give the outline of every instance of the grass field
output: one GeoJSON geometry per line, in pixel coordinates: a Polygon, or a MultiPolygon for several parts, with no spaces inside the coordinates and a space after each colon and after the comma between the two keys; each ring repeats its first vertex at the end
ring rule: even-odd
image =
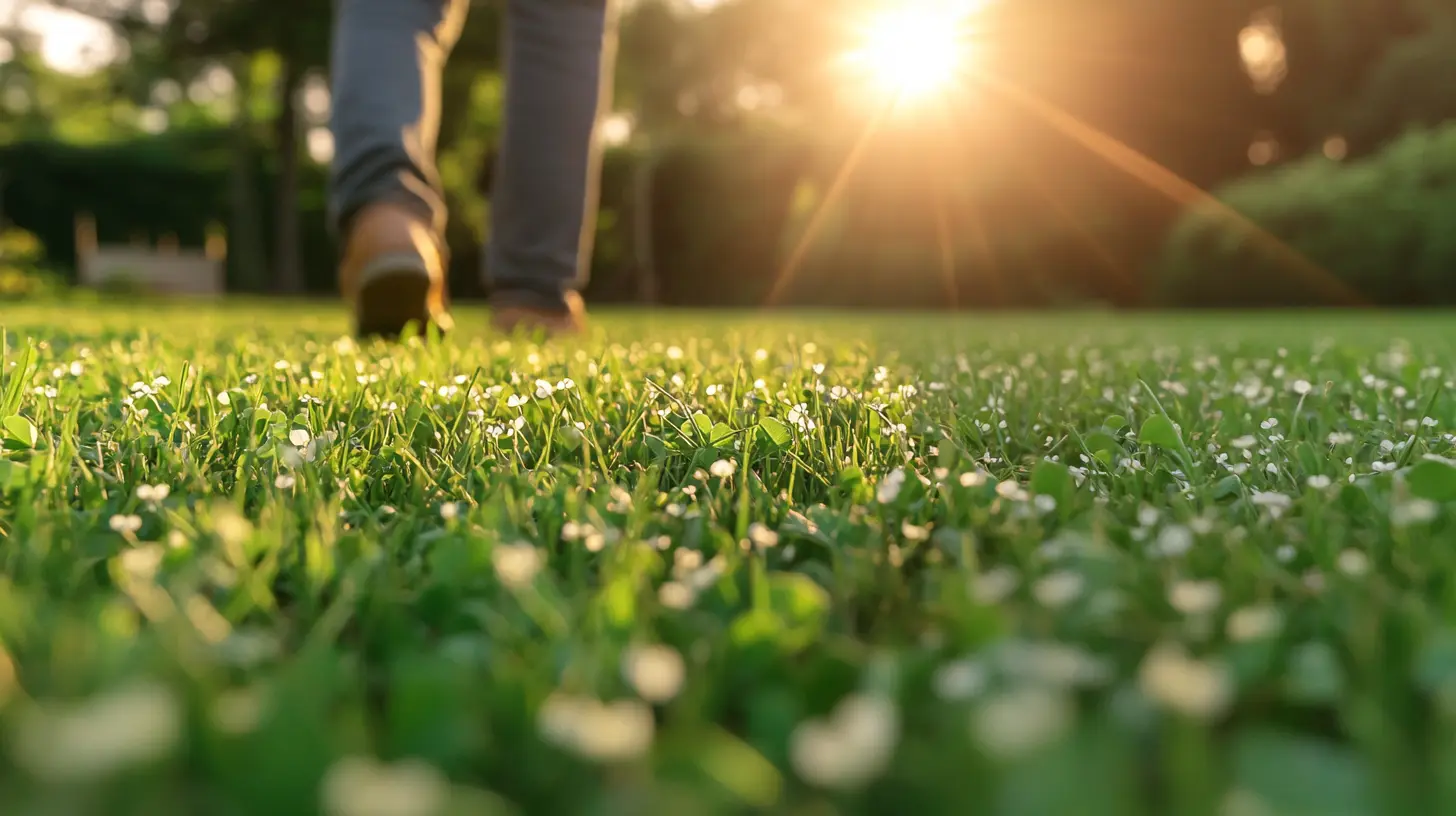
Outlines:
{"type": "Polygon", "coordinates": [[[0,400],[0,813],[10,814],[671,814],[1377,815],[1456,813],[1456,320],[1450,316],[1056,317],[605,315],[588,341],[541,345],[465,331],[443,344],[354,345],[333,307],[5,307],[8,342],[0,400]]]}

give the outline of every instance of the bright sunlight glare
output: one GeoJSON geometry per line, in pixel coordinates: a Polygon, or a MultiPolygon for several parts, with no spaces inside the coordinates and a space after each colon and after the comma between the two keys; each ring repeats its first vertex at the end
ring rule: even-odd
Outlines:
{"type": "Polygon", "coordinates": [[[859,47],[848,55],[849,62],[876,90],[899,99],[922,98],[947,90],[964,68],[972,53],[964,34],[970,6],[963,0],[922,0],[918,3],[899,0],[903,5],[884,9],[868,17],[859,28],[862,39],[859,47]]]}

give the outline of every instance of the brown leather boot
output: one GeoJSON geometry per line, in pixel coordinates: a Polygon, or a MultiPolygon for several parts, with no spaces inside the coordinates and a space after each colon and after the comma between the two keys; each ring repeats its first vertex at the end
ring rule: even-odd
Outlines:
{"type": "Polygon", "coordinates": [[[356,332],[362,337],[381,336],[389,339],[397,338],[412,321],[422,335],[431,324],[446,333],[454,326],[447,309],[444,264],[439,240],[425,219],[403,206],[382,201],[362,209],[351,224],[339,270],[340,288],[354,311],[356,332]]]}
{"type": "Polygon", "coordinates": [[[572,292],[565,295],[566,309],[557,311],[518,306],[508,306],[493,310],[492,325],[497,331],[508,334],[524,333],[529,334],[542,333],[548,336],[566,336],[579,334],[585,331],[587,322],[584,303],[578,293],[572,292]]]}

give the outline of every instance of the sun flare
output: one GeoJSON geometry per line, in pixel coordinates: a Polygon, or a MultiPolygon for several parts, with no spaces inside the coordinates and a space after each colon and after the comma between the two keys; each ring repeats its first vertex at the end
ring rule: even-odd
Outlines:
{"type": "Polygon", "coordinates": [[[968,14],[966,3],[926,0],[883,10],[867,18],[860,28],[860,46],[849,54],[849,61],[876,91],[902,99],[924,98],[948,90],[965,69],[972,54],[964,33],[968,14]]]}

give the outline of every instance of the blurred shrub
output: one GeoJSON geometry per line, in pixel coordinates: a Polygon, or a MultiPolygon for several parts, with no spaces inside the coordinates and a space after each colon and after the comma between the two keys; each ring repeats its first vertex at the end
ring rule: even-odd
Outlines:
{"type": "Polygon", "coordinates": [[[1344,129],[1354,155],[1362,155],[1413,128],[1438,126],[1456,118],[1456,34],[1456,14],[1448,10],[1431,22],[1428,29],[1393,46],[1383,60],[1370,73],[1350,106],[1344,129]]]}
{"type": "Polygon", "coordinates": [[[1218,199],[1258,228],[1229,217],[1212,204],[1194,208],[1183,217],[1169,237],[1157,270],[1163,301],[1175,305],[1228,306],[1325,305],[1337,302],[1334,284],[1348,287],[1368,305],[1447,305],[1456,303],[1456,125],[1410,133],[1368,158],[1344,164],[1321,157],[1308,157],[1272,172],[1228,185],[1218,199]]]}
{"type": "Polygon", "coordinates": [[[34,234],[17,228],[8,228],[0,232],[0,300],[10,301],[40,298],[54,295],[62,289],[63,283],[60,277],[44,267],[43,262],[44,251],[40,241],[34,234]]]}

